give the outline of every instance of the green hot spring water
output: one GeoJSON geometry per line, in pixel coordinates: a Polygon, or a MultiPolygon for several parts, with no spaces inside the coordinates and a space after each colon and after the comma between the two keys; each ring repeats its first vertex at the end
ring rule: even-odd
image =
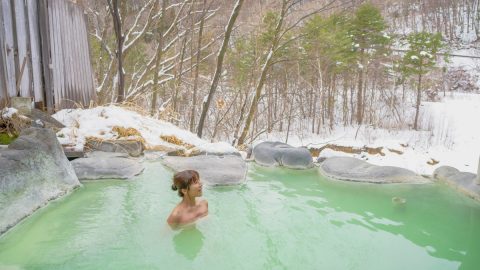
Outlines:
{"type": "Polygon", "coordinates": [[[422,185],[371,185],[328,180],[313,170],[301,171],[265,168],[250,164],[247,184],[231,187],[204,187],[204,196],[209,202],[210,215],[193,226],[172,232],[164,223],[170,211],[180,199],[175,192],[170,190],[172,173],[157,162],[148,162],[144,173],[132,181],[108,180],[88,183],[65,198],[50,203],[0,238],[0,269],[223,269],[465,269],[480,270],[480,204],[455,192],[440,184],[422,185]]]}

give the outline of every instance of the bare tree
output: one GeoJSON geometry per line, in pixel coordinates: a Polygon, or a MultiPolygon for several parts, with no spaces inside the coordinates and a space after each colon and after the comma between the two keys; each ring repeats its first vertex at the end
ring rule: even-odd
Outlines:
{"type": "Polygon", "coordinates": [[[157,27],[158,35],[158,44],[155,57],[154,77],[153,82],[154,87],[152,95],[151,109],[151,113],[152,117],[155,114],[157,105],[157,96],[160,88],[158,84],[159,76],[158,72],[160,68],[160,61],[162,57],[164,42],[164,29],[163,31],[164,25],[164,20],[166,9],[167,4],[168,6],[168,0],[163,0],[161,10],[159,22],[157,27]]]}
{"type": "Polygon", "coordinates": [[[122,31],[122,25],[119,10],[120,6],[118,0],[107,0],[107,1],[112,18],[115,32],[117,51],[116,50],[117,62],[117,81],[118,79],[117,97],[116,102],[123,102],[125,94],[124,91],[124,84],[123,61],[123,51],[124,37],[122,31]]]}
{"type": "Polygon", "coordinates": [[[282,0],[282,4],[279,18],[273,34],[274,36],[266,58],[262,66],[260,77],[256,86],[255,95],[252,101],[246,121],[242,132],[236,144],[239,145],[243,145],[247,136],[249,130],[256,111],[267,75],[273,63],[273,58],[278,49],[296,40],[298,36],[291,38],[280,44],[281,39],[290,31],[296,27],[301,22],[307,18],[317,13],[332,7],[335,0],[330,1],[326,5],[303,16],[290,25],[286,26],[284,22],[288,13],[298,4],[302,1],[299,0],[282,0]]]}
{"type": "Polygon", "coordinates": [[[218,54],[217,59],[217,63],[215,73],[212,81],[207,100],[204,103],[202,112],[197,129],[197,134],[201,139],[203,130],[204,124],[209,108],[211,101],[212,100],[219,82],[220,76],[222,72],[222,68],[224,56],[226,51],[233,27],[238,16],[242,5],[245,0],[237,0],[237,1],[234,7],[225,31],[225,34],[222,45],[218,54]]]}
{"type": "Polygon", "coordinates": [[[199,66],[201,58],[200,52],[201,48],[202,41],[203,31],[205,20],[207,6],[206,4],[206,0],[203,0],[203,8],[202,12],[197,41],[196,64],[195,69],[193,89],[192,98],[192,105],[190,119],[190,124],[189,128],[191,132],[194,132],[195,120],[196,104],[198,84],[199,74],[199,66]]]}

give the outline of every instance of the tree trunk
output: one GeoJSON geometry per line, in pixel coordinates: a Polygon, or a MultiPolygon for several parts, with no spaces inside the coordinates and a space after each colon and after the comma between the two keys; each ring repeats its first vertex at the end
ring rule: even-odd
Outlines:
{"type": "Polygon", "coordinates": [[[203,9],[200,24],[197,42],[196,63],[195,69],[194,80],[192,99],[192,105],[190,119],[190,131],[194,133],[195,121],[196,106],[197,94],[198,85],[199,73],[199,66],[201,58],[200,51],[201,53],[202,38],[206,12],[207,9],[206,0],[204,0],[203,3],[203,9]]]}
{"type": "Polygon", "coordinates": [[[357,95],[357,112],[356,116],[357,124],[360,125],[362,124],[363,120],[363,70],[360,70],[359,73],[357,95]]]}
{"type": "Polygon", "coordinates": [[[236,124],[234,134],[234,139],[232,143],[232,146],[234,146],[238,137],[238,133],[240,129],[241,124],[243,121],[246,107],[247,107],[248,98],[248,94],[246,93],[245,92],[244,102],[243,100],[242,105],[240,113],[239,118],[236,124]]]}
{"type": "MultiPolygon", "coordinates": [[[[175,114],[177,113],[178,105],[178,94],[181,84],[183,69],[183,63],[184,61],[187,44],[187,39],[188,35],[186,33],[185,35],[182,44],[180,61],[179,64],[178,76],[175,81],[174,86],[173,107],[173,113],[175,114]]],[[[175,123],[178,124],[178,121],[175,123]]]]}
{"type": "Polygon", "coordinates": [[[168,4],[168,0],[164,0],[162,3],[161,12],[161,16],[159,21],[158,32],[159,33],[158,38],[158,46],[156,54],[155,63],[154,73],[153,88],[151,108],[150,114],[153,116],[155,114],[157,107],[157,96],[161,87],[158,84],[159,77],[158,76],[158,72],[163,52],[163,34],[164,20],[166,9],[166,5],[168,4]]]}
{"type": "Polygon", "coordinates": [[[343,81],[343,107],[343,118],[344,126],[347,126],[348,122],[348,87],[346,78],[344,78],[343,81]]]}
{"type": "Polygon", "coordinates": [[[335,101],[336,89],[336,74],[333,74],[333,77],[331,83],[331,91],[329,92],[328,105],[329,120],[330,124],[330,129],[333,130],[335,120],[334,122],[335,101]]]}
{"type": "Polygon", "coordinates": [[[420,107],[421,99],[421,85],[422,75],[420,72],[418,79],[417,97],[416,107],[416,111],[414,123],[414,130],[418,130],[418,120],[420,107]]]}
{"type": "Polygon", "coordinates": [[[220,50],[217,59],[217,63],[215,73],[211,85],[207,99],[203,107],[197,130],[197,136],[201,138],[203,132],[204,124],[209,108],[210,104],[212,100],[218,84],[222,71],[223,61],[225,53],[227,49],[228,44],[234,24],[239,14],[242,5],[245,0],[237,0],[231,15],[225,32],[225,36],[220,50]]]}
{"type": "Polygon", "coordinates": [[[287,9],[287,1],[283,0],[282,5],[282,11],[278,22],[275,29],[273,41],[266,59],[262,67],[261,75],[256,87],[256,91],[252,101],[246,121],[243,130],[239,139],[237,143],[239,146],[244,144],[252,121],[255,114],[267,74],[271,64],[273,57],[273,55],[277,48],[280,40],[280,32],[282,28],[287,9]]]}
{"type": "Polygon", "coordinates": [[[294,103],[294,98],[292,98],[292,100],[289,105],[290,106],[287,125],[287,130],[285,143],[288,143],[289,134],[291,125],[292,115],[293,110],[294,106],[293,107],[294,103]]]}
{"type": "Polygon", "coordinates": [[[122,31],[121,20],[119,12],[119,0],[108,0],[109,9],[112,16],[114,29],[116,38],[117,52],[116,50],[117,62],[117,71],[118,81],[116,102],[118,103],[123,102],[125,97],[124,86],[123,60],[123,45],[124,39],[122,31]]]}

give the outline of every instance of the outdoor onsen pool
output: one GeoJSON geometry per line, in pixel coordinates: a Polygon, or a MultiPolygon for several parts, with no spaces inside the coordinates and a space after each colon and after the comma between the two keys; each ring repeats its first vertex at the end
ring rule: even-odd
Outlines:
{"type": "Polygon", "coordinates": [[[267,168],[249,164],[248,180],[245,185],[226,187],[205,187],[204,196],[209,202],[209,216],[191,227],[172,232],[164,223],[170,211],[180,199],[170,188],[172,173],[158,162],[145,162],[146,169],[142,175],[131,181],[110,180],[86,183],[72,194],[40,210],[0,238],[0,269],[397,269],[480,269],[480,204],[455,192],[440,184],[422,185],[376,185],[334,181],[322,177],[315,169],[303,171],[267,168]],[[407,203],[398,202],[405,198],[407,203]]]}

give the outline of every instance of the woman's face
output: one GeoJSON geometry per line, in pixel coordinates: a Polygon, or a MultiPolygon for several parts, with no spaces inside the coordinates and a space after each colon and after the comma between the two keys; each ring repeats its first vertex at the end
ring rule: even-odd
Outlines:
{"type": "Polygon", "coordinates": [[[200,179],[197,181],[192,183],[189,188],[187,192],[190,197],[198,197],[202,196],[202,187],[203,185],[200,179]]]}

